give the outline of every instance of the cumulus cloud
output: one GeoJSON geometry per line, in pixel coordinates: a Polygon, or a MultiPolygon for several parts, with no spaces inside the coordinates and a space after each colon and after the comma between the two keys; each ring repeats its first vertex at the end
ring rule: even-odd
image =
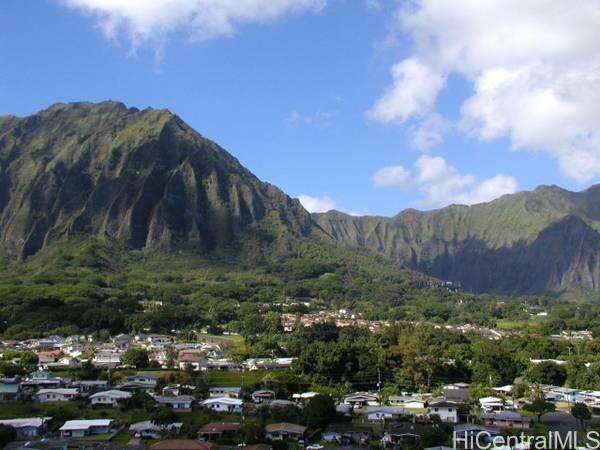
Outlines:
{"type": "Polygon", "coordinates": [[[97,18],[100,28],[107,37],[114,38],[121,32],[126,33],[135,46],[145,42],[161,42],[171,33],[178,31],[186,33],[194,40],[206,40],[234,34],[237,27],[249,23],[261,23],[273,20],[285,14],[297,11],[308,10],[317,11],[325,6],[327,0],[61,0],[64,5],[87,13],[97,18]]]}
{"type": "Polygon", "coordinates": [[[412,125],[409,129],[409,134],[411,146],[417,150],[426,151],[442,143],[446,134],[450,131],[451,127],[450,122],[437,113],[432,113],[421,121],[412,125]]]}
{"type": "Polygon", "coordinates": [[[458,169],[452,166],[442,157],[436,156],[423,155],[414,163],[414,169],[412,173],[401,166],[384,167],[376,172],[373,177],[375,187],[404,186],[412,186],[423,194],[422,203],[431,206],[445,206],[451,204],[463,204],[470,205],[490,201],[503,195],[516,192],[518,188],[517,180],[513,177],[502,174],[498,174],[490,178],[480,180],[474,175],[460,173],[458,169]]]}
{"type": "Polygon", "coordinates": [[[416,58],[408,58],[393,66],[391,71],[393,83],[384,94],[367,113],[369,118],[383,122],[401,124],[411,118],[424,115],[432,108],[439,92],[445,84],[445,77],[416,58]]]}
{"type": "MultiPolygon", "coordinates": [[[[402,123],[409,117],[422,116],[424,111],[431,110],[444,83],[439,82],[453,73],[472,83],[472,93],[462,106],[460,128],[477,139],[486,140],[508,137],[513,148],[544,152],[557,160],[564,174],[581,182],[600,177],[600,32],[600,3],[596,0],[542,0],[525,2],[521,0],[457,0],[450,2],[434,0],[413,0],[402,5],[397,16],[398,29],[412,37],[414,48],[410,56],[394,66],[392,84],[386,94],[374,104],[371,116],[383,121],[402,123]],[[429,89],[417,82],[406,82],[414,78],[406,75],[415,64],[433,83],[429,89]]],[[[436,134],[427,145],[440,142],[436,134]]]]}
{"type": "Polygon", "coordinates": [[[320,213],[329,211],[335,209],[337,209],[335,201],[329,196],[316,197],[304,194],[298,196],[298,199],[301,203],[305,209],[311,213],[320,213]]]}
{"type": "Polygon", "coordinates": [[[410,172],[402,166],[398,165],[399,166],[391,166],[383,167],[373,174],[373,183],[375,187],[404,186],[408,183],[410,176],[410,172]]]}
{"type": "Polygon", "coordinates": [[[422,155],[416,162],[415,167],[416,173],[415,178],[420,191],[425,195],[424,202],[429,205],[442,206],[455,203],[470,205],[490,201],[503,195],[516,192],[518,187],[517,181],[514,177],[501,174],[482,180],[470,174],[462,174],[454,167],[448,164],[444,158],[437,156],[422,155]]]}

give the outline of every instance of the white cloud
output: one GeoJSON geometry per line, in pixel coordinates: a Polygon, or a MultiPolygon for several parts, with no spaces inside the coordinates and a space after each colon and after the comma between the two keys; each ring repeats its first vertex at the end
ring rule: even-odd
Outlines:
{"type": "Polygon", "coordinates": [[[439,81],[454,73],[473,84],[472,96],[462,106],[461,130],[483,141],[508,136],[513,148],[545,152],[557,160],[564,174],[573,179],[582,182],[600,177],[600,32],[600,3],[596,0],[543,0],[533,1],[511,0],[456,0],[449,2],[434,0],[414,0],[401,5],[398,15],[399,30],[410,35],[415,43],[412,55],[394,67],[394,79],[388,93],[374,105],[375,117],[381,120],[402,123],[409,117],[420,116],[433,106],[443,85],[439,81]],[[426,77],[434,81],[429,91],[419,83],[405,82],[404,71],[397,69],[408,61],[418,61],[426,70],[426,77]],[[426,98],[416,103],[413,98],[426,98]]]}
{"type": "Polygon", "coordinates": [[[475,175],[461,173],[454,167],[448,164],[444,158],[437,156],[422,155],[414,164],[414,170],[412,174],[402,166],[385,167],[376,172],[373,177],[374,185],[378,187],[401,186],[412,186],[423,194],[422,203],[431,206],[445,206],[451,204],[463,204],[470,205],[490,201],[503,195],[516,192],[518,188],[517,180],[513,177],[501,174],[480,181],[475,175]]]}
{"type": "Polygon", "coordinates": [[[409,129],[410,142],[412,147],[419,150],[424,151],[428,150],[442,143],[444,139],[445,134],[449,132],[451,128],[451,124],[438,113],[432,113],[421,121],[412,125],[409,129]]]}
{"type": "Polygon", "coordinates": [[[365,0],[365,4],[368,9],[376,10],[380,10],[383,6],[381,0],[365,0]]]}
{"type": "Polygon", "coordinates": [[[399,166],[391,166],[383,167],[373,174],[373,182],[375,187],[404,186],[408,183],[410,176],[410,172],[402,166],[398,165],[399,166]]]}
{"type": "Polygon", "coordinates": [[[393,67],[391,71],[394,80],[392,85],[367,113],[369,118],[387,123],[403,123],[411,118],[425,115],[433,106],[439,91],[445,86],[445,77],[415,58],[404,59],[393,67]]]}
{"type": "Polygon", "coordinates": [[[234,34],[237,27],[249,23],[264,23],[291,12],[305,10],[317,11],[325,6],[327,0],[61,0],[64,5],[87,13],[97,18],[100,28],[107,37],[114,38],[121,32],[125,32],[135,46],[145,42],[160,43],[171,33],[182,30],[194,40],[205,40],[234,34]]]}
{"type": "Polygon", "coordinates": [[[335,116],[335,112],[325,111],[318,111],[313,113],[307,114],[303,114],[296,111],[292,111],[286,118],[286,122],[289,124],[301,124],[310,126],[323,127],[329,126],[335,116]]]}
{"type": "Polygon", "coordinates": [[[326,212],[335,209],[337,209],[335,201],[329,196],[315,197],[306,194],[298,195],[298,199],[301,203],[305,209],[311,213],[317,213],[326,212]]]}
{"type": "Polygon", "coordinates": [[[430,205],[443,206],[454,203],[470,205],[490,201],[503,195],[516,192],[518,187],[517,180],[513,177],[500,174],[484,180],[478,180],[475,176],[468,174],[462,174],[454,167],[448,164],[444,158],[423,155],[415,163],[416,174],[415,178],[419,189],[425,196],[424,202],[430,205]]]}

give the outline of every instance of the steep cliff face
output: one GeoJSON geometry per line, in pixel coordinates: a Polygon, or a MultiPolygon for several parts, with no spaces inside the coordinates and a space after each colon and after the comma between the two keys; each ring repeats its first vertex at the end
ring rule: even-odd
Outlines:
{"type": "Polygon", "coordinates": [[[37,114],[24,118],[6,117],[0,118],[0,251],[10,258],[31,256],[56,238],[83,234],[118,239],[132,248],[169,247],[184,243],[208,250],[231,241],[240,230],[268,216],[273,216],[293,232],[306,235],[311,232],[311,218],[301,205],[273,186],[260,181],[229,154],[212,142],[203,138],[176,116],[165,110],[127,108],[116,101],[97,104],[83,103],[55,105],[37,114]]]}
{"type": "Polygon", "coordinates": [[[353,217],[335,211],[313,215],[313,219],[334,239],[359,247],[369,248],[381,252],[392,260],[435,277],[460,282],[467,288],[482,292],[492,291],[505,293],[552,292],[571,287],[581,287],[598,290],[600,286],[600,221],[600,185],[579,193],[569,192],[556,187],[543,186],[534,191],[505,196],[492,202],[469,207],[456,205],[430,212],[407,210],[392,218],[378,217],[353,217]]]}

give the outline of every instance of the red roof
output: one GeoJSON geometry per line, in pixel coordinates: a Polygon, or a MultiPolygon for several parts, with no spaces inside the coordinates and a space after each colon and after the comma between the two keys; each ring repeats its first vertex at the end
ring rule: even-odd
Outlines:
{"type": "Polygon", "coordinates": [[[153,450],[211,450],[215,448],[215,445],[211,443],[201,441],[189,440],[168,440],[160,441],[149,447],[153,450]]]}

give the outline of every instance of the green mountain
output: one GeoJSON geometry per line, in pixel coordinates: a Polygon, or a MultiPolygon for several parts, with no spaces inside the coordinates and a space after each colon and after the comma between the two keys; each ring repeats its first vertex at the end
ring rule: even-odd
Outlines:
{"type": "Polygon", "coordinates": [[[460,282],[465,288],[480,292],[521,293],[555,293],[571,289],[581,289],[597,291],[600,287],[600,184],[581,192],[570,192],[555,186],[542,186],[533,191],[504,196],[492,202],[470,206],[454,205],[434,211],[422,212],[411,209],[392,217],[354,217],[334,211],[313,215],[313,220],[334,239],[358,247],[376,250],[392,260],[416,270],[444,280],[460,282]]]}
{"type": "Polygon", "coordinates": [[[106,236],[125,243],[131,248],[172,248],[181,242],[207,251],[230,242],[242,228],[272,215],[302,236],[311,233],[311,218],[297,200],[293,200],[275,187],[260,181],[228,153],[190,128],[178,117],[165,110],[148,109],[141,111],[113,102],[97,103],[56,104],[37,114],[21,119],[10,117],[0,119],[0,251],[10,257],[29,257],[59,237],[85,235],[106,236]]]}
{"type": "Polygon", "coordinates": [[[227,152],[197,133],[176,116],[165,110],[127,108],[117,102],[58,104],[29,117],[0,117],[0,336],[25,337],[41,333],[69,333],[105,330],[111,333],[148,328],[158,330],[215,324],[239,328],[238,321],[256,317],[256,310],[266,303],[350,307],[374,305],[384,309],[368,308],[369,314],[387,315],[395,307],[399,317],[419,317],[423,295],[441,300],[448,294],[438,289],[429,289],[431,278],[394,264],[378,253],[336,242],[318,227],[299,203],[272,185],[260,181],[227,152]],[[145,311],[147,300],[159,300],[164,306],[158,311],[145,311]]]}

